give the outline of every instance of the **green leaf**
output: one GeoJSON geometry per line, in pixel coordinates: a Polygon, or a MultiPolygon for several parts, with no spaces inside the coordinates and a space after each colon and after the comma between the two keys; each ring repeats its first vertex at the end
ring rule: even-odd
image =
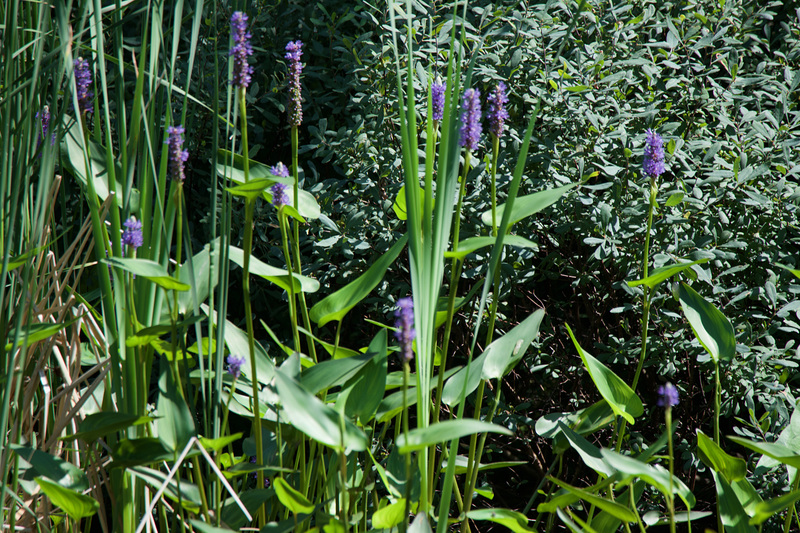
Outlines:
{"type": "Polygon", "coordinates": [[[769,500],[758,502],[754,508],[755,513],[749,522],[752,525],[760,525],[774,515],[782,511],[799,500],[800,500],[800,490],[796,490],[791,492],[769,500]]]}
{"type": "Polygon", "coordinates": [[[634,424],[634,418],[643,415],[643,406],[641,401],[634,391],[620,378],[611,370],[580,347],[569,326],[567,325],[568,332],[585,366],[602,397],[606,400],[616,415],[621,416],[627,420],[629,424],[634,424]]]}
{"type": "Polygon", "coordinates": [[[523,356],[533,340],[538,334],[540,325],[545,313],[541,309],[536,311],[506,334],[491,343],[482,354],[471,361],[466,389],[464,389],[464,381],[467,377],[467,371],[466,367],[459,370],[447,381],[443,390],[442,401],[451,407],[459,404],[462,398],[472,393],[477,387],[481,380],[498,379],[509,373],[523,356]]]}
{"type": "MultiPolygon", "coordinates": [[[[483,471],[518,466],[526,463],[526,461],[500,461],[502,462],[486,463],[479,463],[477,466],[478,472],[483,471]]],[[[468,468],[469,461],[467,457],[463,455],[458,455],[456,458],[456,466],[455,473],[459,475],[466,473],[468,468]]],[[[441,471],[444,472],[447,466],[447,461],[444,461],[441,467],[441,471]]]]}
{"type": "Polygon", "coordinates": [[[182,450],[192,436],[196,435],[194,420],[185,399],[180,395],[178,390],[179,384],[175,383],[167,358],[160,358],[160,375],[158,381],[158,388],[157,411],[159,417],[156,423],[157,436],[170,451],[177,453],[182,450]]]}
{"type": "Polygon", "coordinates": [[[779,263],[775,263],[775,265],[788,271],[795,275],[796,277],[800,278],[800,269],[792,269],[792,268],[779,263]]]}
{"type": "MultiPolygon", "coordinates": [[[[574,183],[557,188],[542,191],[525,196],[517,197],[514,203],[509,222],[509,227],[515,223],[542,210],[556,202],[567,192],[578,184],[574,183]]],[[[487,226],[491,226],[492,222],[492,214],[490,210],[483,213],[481,217],[482,222],[487,226]]],[[[497,220],[501,220],[504,213],[505,204],[498,206],[496,214],[497,220]]]]}
{"type": "Polygon", "coordinates": [[[304,495],[292,487],[282,477],[277,477],[273,479],[273,486],[280,502],[294,514],[309,514],[313,512],[315,507],[304,495]]]}
{"type": "Polygon", "coordinates": [[[662,282],[680,272],[695,265],[704,263],[710,260],[710,258],[704,258],[693,262],[682,263],[671,265],[667,265],[651,270],[647,278],[626,282],[631,287],[633,287],[644,284],[653,289],[662,282]]]}
{"type": "Polygon", "coordinates": [[[614,501],[608,500],[590,492],[570,485],[555,478],[549,477],[551,481],[583,500],[597,507],[623,522],[628,523],[636,521],[636,514],[628,508],[614,501]]]}
{"type": "Polygon", "coordinates": [[[313,439],[337,450],[343,447],[348,451],[364,451],[367,447],[367,439],[363,432],[341,414],[325,404],[318,398],[301,387],[296,381],[285,374],[283,369],[276,369],[274,374],[278,394],[283,412],[282,419],[286,421],[313,439]]]}
{"type": "MultiPolygon", "coordinates": [[[[238,494],[240,501],[248,511],[252,518],[256,516],[259,508],[263,503],[275,497],[275,492],[273,488],[263,489],[246,490],[238,494]]],[[[225,523],[236,531],[240,531],[245,526],[249,523],[247,516],[243,513],[238,504],[233,497],[228,497],[223,504],[221,515],[222,519],[225,523]]]]}
{"type": "Polygon", "coordinates": [[[730,483],[743,479],[747,474],[746,462],[742,459],[730,456],[719,447],[713,440],[708,438],[703,432],[697,429],[699,456],[702,462],[714,470],[722,475],[724,479],[730,483]]]}
{"type": "Polygon", "coordinates": [[[611,424],[615,419],[614,412],[606,400],[601,400],[590,406],[574,412],[550,413],[539,418],[535,424],[535,433],[541,437],[554,439],[553,449],[555,453],[563,453],[569,446],[567,439],[558,425],[562,423],[580,435],[585,435],[593,433],[611,424]]]}
{"type": "Polygon", "coordinates": [[[471,419],[455,419],[441,422],[425,427],[419,427],[400,435],[397,442],[400,453],[405,454],[431,446],[438,443],[445,442],[458,438],[477,433],[497,433],[507,435],[513,435],[512,431],[507,428],[488,422],[471,419]]]}
{"type": "MultiPolygon", "coordinates": [[[[627,479],[638,477],[666,495],[670,493],[670,479],[669,472],[657,465],[653,466],[631,457],[620,454],[608,449],[602,449],[601,453],[607,464],[627,479]]],[[[672,476],[673,494],[677,494],[690,510],[697,501],[687,486],[676,476],[672,476]]]]}
{"type": "MultiPolygon", "coordinates": [[[[403,221],[407,220],[407,209],[406,202],[405,185],[403,185],[397,194],[394,202],[392,208],[399,220],[403,221]]],[[[420,187],[418,187],[419,211],[421,214],[424,204],[424,190],[420,187]]],[[[435,204],[435,197],[433,201],[435,204]]]]}
{"type": "Polygon", "coordinates": [[[99,508],[99,503],[93,498],[62,486],[44,477],[38,477],[34,479],[41,489],[48,497],[54,505],[59,507],[66,512],[68,516],[74,520],[78,520],[92,516],[96,513],[99,508]]]}
{"type": "Polygon", "coordinates": [[[396,243],[359,277],[352,282],[315,304],[310,311],[310,318],[321,327],[332,321],[341,321],[348,312],[363,299],[379,284],[388,268],[397,258],[407,242],[408,238],[407,234],[400,238],[396,243]]]}
{"type": "Polygon", "coordinates": [[[79,432],[64,438],[69,439],[78,438],[88,443],[92,443],[98,439],[129,427],[148,423],[156,419],[155,418],[146,416],[140,416],[115,412],[103,411],[86,416],[79,426],[79,432]]]}
{"type": "Polygon", "coordinates": [[[159,439],[146,437],[147,438],[129,439],[123,439],[115,446],[112,452],[113,461],[110,467],[127,467],[145,465],[149,465],[161,461],[169,460],[174,458],[174,454],[167,449],[159,439]]]}
{"type": "Polygon", "coordinates": [[[720,517],[726,532],[737,533],[756,533],[756,529],[749,523],[749,517],[727,481],[716,471],[712,471],[716,486],[719,506],[720,517]]]}
{"type": "Polygon", "coordinates": [[[198,440],[205,450],[219,451],[228,445],[243,437],[243,433],[240,432],[235,434],[221,437],[215,439],[203,437],[199,437],[198,440]]]}
{"type": "Polygon", "coordinates": [[[227,528],[217,527],[202,521],[196,519],[188,520],[192,525],[195,531],[202,533],[227,533],[233,530],[227,528]]]}
{"type": "Polygon", "coordinates": [[[367,353],[369,360],[366,366],[361,369],[355,378],[355,382],[352,386],[352,390],[346,401],[345,412],[348,417],[357,417],[364,426],[374,417],[383,398],[386,386],[388,361],[387,356],[387,334],[385,329],[380,329],[368,347],[367,353]]]}
{"type": "MultiPolygon", "coordinates": [[[[457,258],[462,261],[467,255],[485,247],[494,245],[497,239],[491,236],[484,236],[480,237],[473,237],[460,241],[455,251],[447,251],[444,255],[448,258],[457,258]]],[[[538,245],[535,243],[523,237],[516,235],[508,235],[504,237],[503,244],[523,248],[533,249],[534,251],[538,251],[538,245]]]]}
{"type": "Polygon", "coordinates": [[[466,516],[473,520],[489,521],[499,524],[516,533],[524,533],[535,532],[536,530],[528,525],[529,522],[526,516],[519,512],[508,509],[498,508],[490,508],[488,509],[480,509],[469,511],[466,516]]]}
{"type": "Polygon", "coordinates": [[[609,477],[615,472],[604,461],[600,449],[595,446],[586,439],[559,421],[559,428],[574,449],[578,452],[585,464],[600,474],[609,477]]]}
{"type": "Polygon", "coordinates": [[[130,258],[117,258],[115,257],[102,260],[107,264],[113,267],[122,269],[135,275],[149,280],[168,290],[186,291],[190,289],[190,286],[181,282],[169,275],[165,268],[157,262],[148,259],[130,258]]]}
{"type": "Polygon", "coordinates": [[[316,364],[304,371],[301,376],[300,381],[304,388],[311,393],[316,395],[333,387],[340,386],[344,384],[360,372],[369,362],[375,354],[369,354],[365,353],[342,359],[330,359],[316,364]]]}
{"type": "Polygon", "coordinates": [[[266,189],[276,183],[274,179],[258,178],[244,183],[241,183],[233,187],[226,188],[226,191],[235,196],[244,197],[250,199],[254,199],[262,196],[266,189]]]}
{"type": "MultiPolygon", "coordinates": [[[[257,275],[275,284],[287,292],[289,291],[290,276],[287,270],[271,266],[259,260],[251,255],[249,268],[251,274],[257,275]]],[[[318,281],[300,274],[293,274],[293,287],[295,291],[301,291],[307,293],[313,293],[319,290],[320,285],[318,281]]],[[[239,248],[229,245],[229,260],[243,268],[244,258],[243,251],[239,248]]]]}
{"type": "Polygon", "coordinates": [[[156,491],[167,485],[163,494],[175,502],[182,501],[184,508],[193,512],[199,512],[201,503],[201,498],[199,488],[194,484],[182,478],[179,484],[174,477],[167,482],[167,474],[158,470],[143,466],[137,466],[126,470],[149,485],[156,491]]]}
{"type": "Polygon", "coordinates": [[[190,286],[190,290],[178,294],[178,303],[179,313],[185,315],[195,310],[195,303],[198,305],[206,300],[212,290],[216,287],[219,277],[219,262],[221,253],[220,246],[220,239],[218,238],[212,243],[206,244],[203,249],[182,265],[179,275],[179,281],[190,286]],[[211,247],[213,243],[214,250],[212,255],[211,247]]]}
{"type": "Polygon", "coordinates": [[[379,529],[391,529],[403,521],[405,515],[406,501],[405,499],[399,499],[399,500],[376,511],[372,516],[372,527],[379,529]]]}
{"type": "MultiPolygon", "coordinates": [[[[19,343],[18,348],[23,342],[27,346],[48,338],[54,335],[63,329],[74,323],[77,319],[73,319],[65,323],[39,323],[23,325],[19,331],[19,343]]],[[[13,340],[5,346],[5,351],[10,351],[13,347],[13,340]]],[[[13,339],[14,334],[12,333],[8,336],[13,339]]]]}
{"type": "Polygon", "coordinates": [[[29,480],[34,477],[43,477],[67,489],[82,492],[89,488],[88,478],[85,472],[73,464],[40,450],[29,447],[11,443],[8,447],[16,453],[19,458],[31,466],[19,469],[26,471],[20,476],[29,480]]]}
{"type": "Polygon", "coordinates": [[[714,363],[718,364],[720,360],[729,361],[735,356],[736,342],[734,331],[730,321],[712,304],[706,300],[685,283],[681,283],[678,288],[677,295],[685,315],[697,338],[701,344],[711,356],[714,363]]]}
{"type": "Polygon", "coordinates": [[[679,193],[675,193],[669,196],[669,197],[665,203],[665,207],[672,207],[677,205],[681,203],[684,197],[684,193],[680,192],[679,193]]]}
{"type": "Polygon", "coordinates": [[[800,468],[800,455],[796,454],[793,450],[781,444],[776,443],[758,442],[740,437],[732,436],[728,436],[729,439],[751,450],[769,457],[783,464],[796,468],[800,468]]]}
{"type": "Polygon", "coordinates": [[[428,521],[425,513],[418,513],[415,517],[413,521],[410,525],[407,531],[409,533],[432,533],[432,530],[428,521]]]}

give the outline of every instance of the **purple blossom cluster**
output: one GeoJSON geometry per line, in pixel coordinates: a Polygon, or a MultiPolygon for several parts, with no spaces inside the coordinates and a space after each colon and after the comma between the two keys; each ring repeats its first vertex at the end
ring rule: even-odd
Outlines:
{"type": "Polygon", "coordinates": [[[677,388],[673,384],[669,383],[659,386],[658,391],[659,398],[658,398],[657,406],[669,408],[676,406],[679,402],[679,393],[677,388]]]}
{"type": "Polygon", "coordinates": [[[290,92],[289,113],[289,121],[292,126],[299,126],[302,122],[302,99],[300,81],[300,77],[303,67],[301,60],[303,43],[299,40],[289,42],[286,46],[286,52],[285,57],[289,62],[289,88],[290,92]]]}
{"type": "Polygon", "coordinates": [[[183,136],[185,130],[183,126],[170,126],[167,131],[169,136],[167,141],[169,148],[169,164],[171,175],[181,183],[185,181],[185,163],[188,159],[189,155],[188,151],[182,149],[184,141],[183,136]]]}
{"type": "Polygon", "coordinates": [[[241,375],[242,368],[246,361],[244,357],[231,354],[226,358],[227,366],[227,372],[233,376],[233,377],[238,379],[241,375]]]}
{"type": "MultiPolygon", "coordinates": [[[[50,124],[51,116],[49,106],[45,105],[40,112],[36,112],[36,119],[40,121],[40,129],[39,136],[37,140],[37,148],[41,144],[42,140],[47,137],[50,130],[50,124]]],[[[52,146],[55,144],[56,136],[55,132],[52,132],[51,136],[50,145],[52,146]]]]}
{"type": "Polygon", "coordinates": [[[651,129],[647,129],[643,162],[643,173],[651,178],[656,178],[665,172],[663,140],[660,135],[651,129]]]}
{"type": "Polygon", "coordinates": [[[502,135],[505,121],[510,117],[506,109],[506,104],[508,103],[507,88],[504,82],[499,82],[489,97],[488,101],[489,105],[488,118],[490,122],[489,131],[498,138],[502,135]]]}
{"type": "Polygon", "coordinates": [[[412,297],[406,297],[397,300],[397,309],[395,312],[397,331],[395,333],[396,338],[400,341],[402,354],[404,361],[410,361],[413,357],[413,349],[412,344],[416,334],[414,327],[414,309],[412,297]]]}
{"type": "Polygon", "coordinates": [[[282,162],[278,162],[278,163],[270,168],[270,171],[274,176],[288,178],[289,176],[289,170],[282,162]]]}
{"type": "Polygon", "coordinates": [[[432,119],[435,121],[440,121],[443,119],[446,85],[438,79],[431,85],[432,113],[432,119]]]}
{"type": "Polygon", "coordinates": [[[462,113],[461,120],[462,124],[460,132],[460,145],[470,150],[474,150],[477,148],[482,130],[481,121],[481,115],[480,92],[476,89],[468,89],[463,93],[462,106],[462,113]]]}
{"type": "Polygon", "coordinates": [[[131,217],[122,224],[125,228],[122,233],[121,242],[122,245],[132,246],[134,250],[142,246],[143,244],[142,223],[134,217],[131,217]]]}
{"type": "Polygon", "coordinates": [[[272,202],[276,209],[279,209],[283,206],[289,204],[289,199],[285,192],[286,188],[285,184],[279,183],[275,183],[270,189],[272,196],[272,202]]]}
{"type": "Polygon", "coordinates": [[[74,72],[77,90],[78,106],[79,115],[84,115],[93,113],[93,94],[90,90],[92,83],[92,74],[88,62],[84,59],[80,57],[74,60],[74,72]]]}
{"type": "Polygon", "coordinates": [[[232,85],[238,88],[246,89],[249,85],[252,79],[253,67],[248,64],[248,57],[254,53],[250,41],[251,35],[247,28],[248,17],[244,12],[236,11],[231,18],[231,33],[234,45],[228,54],[234,58],[233,75],[232,85]]]}

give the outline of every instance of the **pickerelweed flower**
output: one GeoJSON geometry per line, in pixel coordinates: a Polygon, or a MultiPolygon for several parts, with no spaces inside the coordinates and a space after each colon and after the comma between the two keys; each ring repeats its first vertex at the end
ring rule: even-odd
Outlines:
{"type": "Polygon", "coordinates": [[[443,117],[445,98],[446,85],[438,79],[431,85],[432,115],[432,119],[435,121],[441,121],[443,117]]]}
{"type": "Polygon", "coordinates": [[[678,390],[675,386],[668,382],[666,384],[659,386],[658,391],[659,398],[658,399],[657,405],[661,407],[673,407],[679,404],[679,394],[678,390]]]}
{"type": "Polygon", "coordinates": [[[241,88],[246,89],[249,85],[251,81],[253,72],[253,67],[248,64],[248,56],[253,54],[253,50],[250,42],[251,34],[247,30],[247,25],[248,17],[244,12],[236,11],[231,18],[231,34],[233,39],[234,45],[228,54],[234,58],[233,75],[232,85],[241,88]]]}
{"type": "Polygon", "coordinates": [[[285,184],[279,183],[275,183],[270,189],[272,196],[272,202],[276,209],[279,209],[283,206],[289,204],[289,199],[285,192],[286,188],[285,184]]]}
{"type": "Polygon", "coordinates": [[[282,162],[278,162],[278,163],[270,168],[271,173],[275,176],[289,178],[289,170],[282,162]]]}
{"type": "Polygon", "coordinates": [[[239,378],[241,376],[241,372],[242,368],[246,362],[245,358],[243,356],[239,356],[231,354],[226,358],[227,364],[227,372],[235,378],[239,378]]]}
{"type": "Polygon", "coordinates": [[[510,117],[505,107],[508,102],[507,89],[505,83],[499,82],[495,89],[489,96],[489,105],[488,118],[490,122],[489,131],[498,138],[503,134],[504,122],[510,117]]]}
{"type": "Polygon", "coordinates": [[[651,129],[648,129],[646,133],[646,142],[644,151],[643,166],[644,173],[651,178],[656,178],[665,172],[663,140],[660,135],[651,129]]]}
{"type": "MultiPolygon", "coordinates": [[[[51,116],[50,113],[49,106],[45,105],[40,112],[36,112],[36,119],[40,120],[40,129],[39,136],[37,140],[37,148],[41,143],[42,139],[48,137],[51,116]]],[[[52,146],[55,144],[56,136],[54,131],[51,135],[50,145],[52,146]]]]}
{"type": "Polygon", "coordinates": [[[476,89],[467,89],[464,93],[462,101],[462,114],[461,118],[462,124],[460,132],[460,145],[470,150],[477,148],[481,133],[481,119],[480,92],[476,89]]]}
{"type": "Polygon", "coordinates": [[[123,223],[125,230],[123,231],[121,241],[122,245],[126,245],[131,246],[135,249],[142,246],[143,244],[142,223],[134,217],[131,217],[123,223]]]}
{"type": "Polygon", "coordinates": [[[92,75],[87,61],[80,57],[74,60],[74,72],[76,84],[79,110],[79,114],[83,115],[93,113],[93,93],[89,90],[92,83],[92,75]]]}
{"type": "Polygon", "coordinates": [[[410,361],[413,357],[413,352],[412,343],[416,335],[414,327],[414,312],[413,301],[411,297],[402,298],[397,301],[397,309],[395,312],[397,330],[395,333],[396,338],[400,341],[401,345],[402,355],[405,361],[410,361]]]}
{"type": "Polygon", "coordinates": [[[171,126],[167,129],[169,136],[167,142],[169,146],[169,163],[170,171],[174,179],[182,183],[185,179],[185,172],[184,163],[188,160],[189,152],[182,149],[184,141],[183,136],[185,130],[183,126],[171,126]]]}
{"type": "Polygon", "coordinates": [[[302,122],[302,99],[300,81],[300,77],[303,67],[301,60],[303,43],[298,40],[296,41],[290,41],[285,48],[286,52],[285,57],[289,62],[289,89],[290,93],[289,112],[289,121],[292,126],[299,126],[302,122]]]}

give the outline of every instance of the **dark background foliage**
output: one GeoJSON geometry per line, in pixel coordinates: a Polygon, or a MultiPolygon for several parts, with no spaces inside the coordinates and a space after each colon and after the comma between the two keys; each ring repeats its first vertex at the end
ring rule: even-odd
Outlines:
{"type": "MultiPolygon", "coordinates": [[[[723,433],[774,439],[792,414],[798,382],[799,282],[777,264],[798,268],[800,233],[797,226],[800,172],[800,29],[797,2],[753,0],[646,2],[591,1],[579,14],[576,2],[494,2],[479,0],[468,7],[465,45],[475,60],[474,84],[485,96],[499,79],[509,84],[511,117],[500,160],[500,202],[517,156],[521,135],[537,99],[542,103],[521,194],[582,180],[584,185],[544,212],[516,226],[513,231],[538,243],[538,250],[506,250],[498,325],[506,331],[539,306],[548,312],[537,351],[531,351],[504,386],[501,421],[517,429],[516,442],[491,449],[489,456],[530,460],[533,466],[505,477],[504,505],[520,509],[550,459],[549,443],[535,436],[532,425],[543,413],[581,409],[599,398],[564,330],[568,322],[583,346],[630,383],[640,348],[641,293],[624,282],[640,277],[649,188],[640,171],[645,129],[658,130],[667,144],[667,172],[661,179],[651,255],[655,267],[682,258],[712,257],[711,261],[693,269],[695,289],[718,306],[734,324],[739,346],[736,360],[723,368],[723,433]],[[572,35],[565,34],[573,16],[580,19],[572,35]],[[561,60],[554,63],[555,52],[563,45],[561,60]]],[[[265,163],[289,162],[284,45],[292,39],[304,41],[304,122],[300,135],[303,186],[317,197],[325,217],[304,228],[304,270],[322,283],[321,297],[354,279],[405,231],[391,207],[401,182],[398,110],[386,6],[365,1],[329,0],[322,2],[256,2],[246,7],[251,16],[256,74],[248,93],[251,157],[265,163]]],[[[714,372],[665,283],[654,300],[649,355],[639,389],[646,406],[654,407],[656,386],[670,379],[681,391],[678,438],[685,478],[708,509],[715,499],[693,447],[695,429],[710,431],[714,372]]],[[[430,75],[444,75],[452,17],[448,1],[419,1],[415,20],[417,89],[424,96],[430,75]]],[[[364,316],[386,321],[394,300],[410,292],[403,256],[382,284],[347,320],[345,346],[361,347],[369,332],[364,316]]],[[[478,216],[489,207],[489,181],[483,163],[469,177],[462,235],[484,232],[478,216]]],[[[262,204],[256,210],[255,256],[280,265],[274,214],[262,204]]],[[[280,324],[286,315],[282,294],[258,282],[254,299],[256,316],[280,324]]],[[[198,109],[198,127],[188,133],[198,178],[211,177],[207,123],[198,109]]],[[[204,25],[205,40],[217,40],[219,64],[225,64],[228,12],[219,12],[204,25]]],[[[462,294],[482,278],[486,254],[469,258],[462,277],[462,294]]],[[[660,414],[654,409],[646,423],[635,425],[630,439],[648,442],[659,430],[660,414]]],[[[201,241],[205,222],[204,186],[198,186],[194,236],[201,241]]],[[[465,340],[471,320],[467,307],[457,321],[455,344],[465,340]]],[[[753,480],[766,492],[782,486],[779,472],[753,480]]],[[[200,101],[212,101],[213,87],[204,79],[200,101]]],[[[486,138],[479,159],[489,151],[486,138]]],[[[214,65],[210,51],[204,65],[214,65]]]]}

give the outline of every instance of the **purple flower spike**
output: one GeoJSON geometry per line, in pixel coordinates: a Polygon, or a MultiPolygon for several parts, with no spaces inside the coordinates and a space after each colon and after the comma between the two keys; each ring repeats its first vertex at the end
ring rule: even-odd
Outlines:
{"type": "Polygon", "coordinates": [[[658,398],[657,406],[669,408],[676,406],[679,402],[679,392],[675,386],[668,382],[664,385],[659,386],[658,391],[659,398],[658,398]]]}
{"type": "Polygon", "coordinates": [[[663,140],[660,135],[651,129],[648,129],[646,133],[646,142],[644,151],[643,168],[644,173],[651,178],[656,178],[665,172],[663,140]]]}
{"type": "Polygon", "coordinates": [[[397,304],[398,309],[395,312],[397,330],[395,333],[396,338],[400,341],[403,357],[405,361],[410,361],[413,357],[412,343],[416,335],[414,327],[414,314],[413,301],[411,297],[398,299],[397,304]]]}
{"type": "Polygon", "coordinates": [[[289,62],[289,87],[290,95],[289,118],[291,126],[299,126],[302,122],[302,99],[300,81],[300,77],[303,67],[301,60],[303,43],[298,40],[289,42],[286,46],[286,52],[285,57],[289,62]]]}
{"type": "Polygon", "coordinates": [[[432,112],[432,119],[435,121],[441,121],[443,117],[445,98],[446,85],[437,79],[431,86],[432,112]]]}
{"type": "Polygon", "coordinates": [[[506,104],[508,103],[507,88],[503,82],[499,82],[495,89],[489,96],[489,109],[488,116],[490,123],[489,131],[498,138],[503,134],[504,122],[510,117],[506,109],[506,104]]]}
{"type": "Polygon", "coordinates": [[[88,62],[84,59],[80,57],[74,60],[74,72],[76,83],[79,110],[79,114],[83,115],[93,113],[93,101],[92,103],[93,94],[89,89],[92,84],[92,74],[90,70],[88,62]]]}
{"type": "Polygon", "coordinates": [[[281,183],[275,183],[270,189],[272,196],[272,202],[276,209],[280,209],[282,206],[287,205],[289,201],[288,197],[285,192],[286,186],[281,183]]]}
{"type": "Polygon", "coordinates": [[[233,39],[234,45],[228,54],[234,58],[233,75],[232,85],[238,88],[246,89],[249,85],[251,81],[253,72],[253,67],[248,64],[248,57],[254,53],[250,42],[251,34],[247,30],[247,26],[248,16],[241,11],[233,12],[231,19],[231,34],[233,39]]]}
{"type": "Polygon", "coordinates": [[[142,223],[134,217],[130,217],[123,224],[126,229],[123,232],[121,240],[121,244],[131,246],[135,249],[142,246],[143,244],[142,223]]]}
{"type": "Polygon", "coordinates": [[[282,162],[278,162],[276,165],[271,167],[270,171],[274,176],[288,178],[289,176],[289,170],[282,162]]]}
{"type": "Polygon", "coordinates": [[[241,370],[244,365],[246,361],[244,357],[231,354],[226,359],[228,367],[227,368],[227,372],[235,378],[239,378],[241,375],[241,370]]]}
{"type": "Polygon", "coordinates": [[[467,89],[464,93],[462,103],[462,114],[461,118],[462,124],[460,132],[460,145],[465,147],[469,150],[473,150],[477,148],[481,133],[481,121],[480,92],[476,89],[467,89]]]}
{"type": "Polygon", "coordinates": [[[183,136],[185,130],[183,126],[172,126],[167,129],[169,137],[167,142],[169,146],[169,164],[171,173],[174,179],[182,183],[185,179],[185,173],[184,164],[188,159],[189,155],[188,151],[182,149],[184,141],[183,136]]]}
{"type": "MultiPolygon", "coordinates": [[[[50,120],[51,118],[49,106],[45,105],[42,109],[42,111],[36,113],[36,117],[41,123],[39,135],[37,141],[37,148],[41,143],[42,139],[47,137],[50,127],[50,120]]],[[[55,144],[56,136],[54,131],[51,135],[50,145],[52,146],[55,144]]]]}

